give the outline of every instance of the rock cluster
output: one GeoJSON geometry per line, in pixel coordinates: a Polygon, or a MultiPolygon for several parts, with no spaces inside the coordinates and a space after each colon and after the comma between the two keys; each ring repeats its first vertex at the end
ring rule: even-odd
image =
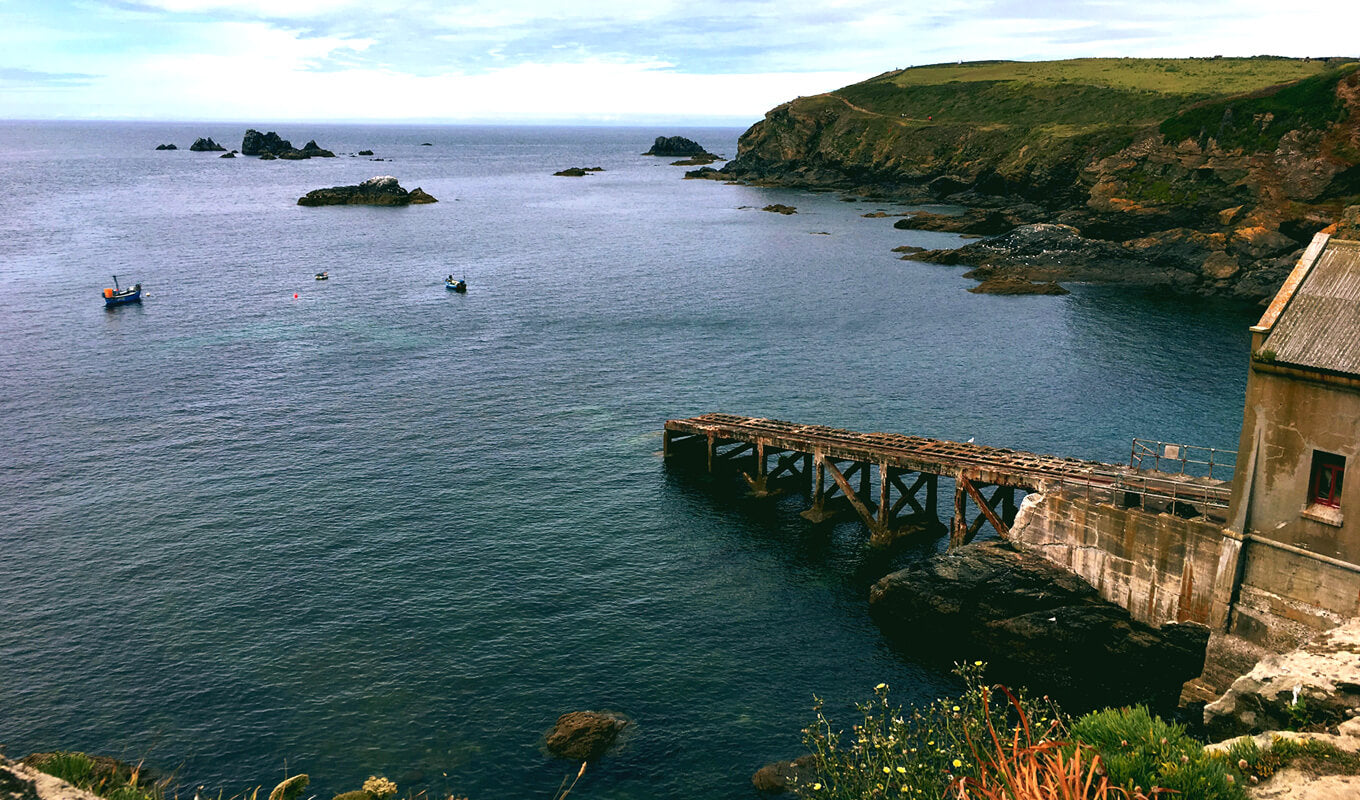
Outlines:
{"type": "Polygon", "coordinates": [[[172,143],[167,144],[162,144],[158,145],[155,149],[159,151],[165,151],[178,150],[178,147],[172,143]]]}
{"type": "Polygon", "coordinates": [[[248,129],[245,133],[240,151],[243,156],[259,156],[267,160],[266,156],[288,160],[301,160],[316,157],[334,157],[334,153],[321,147],[312,139],[301,149],[294,148],[290,141],[283,139],[275,132],[262,133],[253,129],[248,129]]]}
{"type": "Polygon", "coordinates": [[[677,157],[712,156],[699,143],[684,137],[677,136],[669,137],[659,136],[655,140],[651,149],[642,154],[650,156],[677,157]]]}
{"type": "Polygon", "coordinates": [[[225,152],[227,148],[216,142],[210,137],[206,138],[201,137],[196,139],[189,149],[195,152],[225,152]]]}
{"type": "Polygon", "coordinates": [[[619,735],[630,723],[626,718],[611,712],[578,711],[564,714],[559,717],[551,731],[547,734],[545,744],[548,751],[557,757],[586,761],[596,760],[614,746],[619,735]]]}
{"type": "Polygon", "coordinates": [[[880,579],[870,590],[870,610],[884,631],[919,654],[935,653],[947,661],[977,658],[989,661],[998,680],[1052,694],[1071,710],[1141,702],[1163,708],[1174,708],[1182,684],[1201,672],[1209,630],[1194,624],[1169,624],[1157,629],[1131,619],[1126,611],[1102,600],[1095,589],[1079,577],[1039,557],[1017,551],[1001,541],[968,545],[920,562],[880,579]]]}
{"type": "Polygon", "coordinates": [[[436,199],[418,187],[409,192],[400,186],[397,178],[390,176],[376,176],[356,185],[340,186],[314,190],[298,200],[297,204],[302,206],[355,205],[406,206],[404,205],[435,203],[436,199]]]}
{"type": "Polygon", "coordinates": [[[791,215],[797,213],[796,207],[780,204],[771,204],[762,208],[763,211],[785,215],[791,215]]]}

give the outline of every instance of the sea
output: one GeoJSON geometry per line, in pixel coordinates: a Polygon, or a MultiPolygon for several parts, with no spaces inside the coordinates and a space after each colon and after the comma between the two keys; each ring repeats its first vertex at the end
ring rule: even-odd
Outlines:
{"type": "Polygon", "coordinates": [[[1115,287],[1074,285],[1069,296],[1006,297],[969,294],[963,268],[899,260],[894,246],[956,247],[958,235],[892,228],[904,205],[837,194],[682,180],[686,167],[643,155],[657,135],[682,135],[734,157],[740,128],[258,124],[300,145],[313,138],[337,158],[274,162],[186,150],[201,135],[239,149],[244,123],[4,122],[0,130],[0,744],[9,757],[64,748],[141,761],[171,775],[183,795],[231,797],[303,772],[323,800],[378,774],[431,797],[550,798],[579,765],[546,756],[542,738],[562,712],[611,709],[634,721],[615,752],[589,767],[571,794],[584,798],[753,798],[750,774],[765,762],[797,756],[816,696],[845,725],[881,681],[905,704],[957,689],[932,641],[889,643],[867,615],[867,587],[891,568],[943,549],[938,539],[875,555],[853,518],[814,527],[799,517],[803,498],[751,499],[732,482],[666,467],[659,454],[664,420],[715,411],[1127,462],[1133,437],[1233,449],[1238,442],[1254,306],[1115,287]],[[303,193],[382,175],[433,194],[438,204],[407,207],[298,207],[303,193]],[[100,294],[116,278],[144,289],[142,304],[106,310],[100,294]],[[552,174],[572,166],[604,168],[577,179],[552,174]],[[445,290],[445,276],[467,278],[466,296],[445,290]],[[796,207],[792,216],[761,211],[774,202],[796,207]]]}

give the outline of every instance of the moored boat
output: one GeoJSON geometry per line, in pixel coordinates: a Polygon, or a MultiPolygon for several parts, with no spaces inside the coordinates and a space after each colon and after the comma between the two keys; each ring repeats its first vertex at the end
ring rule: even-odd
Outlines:
{"type": "Polygon", "coordinates": [[[445,280],[445,287],[458,293],[466,293],[467,289],[466,279],[456,280],[450,274],[445,280]]]}
{"type": "Polygon", "coordinates": [[[328,271],[323,271],[315,274],[315,280],[321,281],[328,280],[329,276],[328,271]]]}
{"type": "Polygon", "coordinates": [[[142,288],[139,282],[129,289],[121,289],[118,283],[117,276],[113,275],[115,287],[111,288],[106,287],[103,291],[103,296],[106,307],[130,303],[140,303],[142,288]]]}

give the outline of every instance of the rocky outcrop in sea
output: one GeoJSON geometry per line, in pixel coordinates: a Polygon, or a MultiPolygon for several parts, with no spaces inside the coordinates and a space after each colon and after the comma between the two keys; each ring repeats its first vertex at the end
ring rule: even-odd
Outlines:
{"type": "Polygon", "coordinates": [[[718,158],[709,153],[698,143],[685,137],[677,136],[670,137],[660,136],[655,139],[653,146],[643,154],[648,156],[679,157],[712,156],[718,158]]]}
{"type": "Polygon", "coordinates": [[[169,151],[178,150],[178,148],[175,144],[171,143],[161,144],[156,147],[155,150],[160,151],[169,151]]]}
{"type": "Polygon", "coordinates": [[[195,152],[224,152],[228,149],[216,142],[210,137],[204,138],[201,137],[196,139],[189,149],[195,152]]]}
{"type": "Polygon", "coordinates": [[[561,715],[547,735],[545,741],[546,749],[554,756],[575,760],[592,761],[601,757],[614,746],[621,732],[631,724],[624,716],[610,712],[578,711],[561,715]]]}
{"type": "Polygon", "coordinates": [[[315,140],[311,140],[301,149],[294,148],[290,141],[282,138],[275,132],[262,133],[250,128],[244,135],[241,150],[242,155],[263,157],[267,156],[287,160],[301,160],[317,157],[334,157],[335,153],[319,146],[315,140]]]}
{"type": "Polygon", "coordinates": [[[436,199],[418,187],[409,192],[400,186],[397,178],[390,176],[376,176],[357,185],[341,186],[312,190],[296,202],[300,206],[359,205],[398,206],[434,203],[436,199]]]}

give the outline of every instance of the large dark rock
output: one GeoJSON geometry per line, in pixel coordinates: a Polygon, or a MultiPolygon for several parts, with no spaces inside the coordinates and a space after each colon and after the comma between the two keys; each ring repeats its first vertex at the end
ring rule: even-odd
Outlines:
{"type": "Polygon", "coordinates": [[[558,757],[579,760],[593,761],[606,753],[615,743],[619,734],[631,723],[620,715],[607,712],[579,711],[566,713],[559,717],[553,728],[547,735],[545,744],[549,752],[558,757]]]}
{"type": "Polygon", "coordinates": [[[240,151],[245,156],[259,156],[267,153],[277,156],[284,152],[295,150],[289,141],[281,138],[277,133],[272,131],[263,134],[253,129],[248,129],[245,133],[240,151]]]}
{"type": "Polygon", "coordinates": [[[752,784],[758,791],[768,794],[779,794],[792,791],[796,785],[810,783],[813,775],[811,768],[815,762],[815,755],[806,754],[792,761],[783,761],[773,762],[762,767],[752,775],[752,784]]]}
{"type": "Polygon", "coordinates": [[[334,152],[328,150],[320,147],[315,140],[311,140],[302,148],[301,152],[307,157],[324,157],[326,158],[335,157],[334,152]]]}
{"type": "Polygon", "coordinates": [[[215,142],[211,137],[205,138],[200,137],[196,139],[189,149],[195,152],[224,152],[228,149],[220,144],[215,142]]]}
{"type": "Polygon", "coordinates": [[[642,155],[670,157],[689,157],[703,155],[711,155],[698,143],[687,138],[678,136],[672,137],[659,136],[655,140],[651,149],[642,155]]]}
{"type": "Polygon", "coordinates": [[[159,151],[172,151],[178,149],[176,145],[172,143],[167,144],[162,144],[158,145],[155,149],[159,151]]]}
{"type": "Polygon", "coordinates": [[[389,176],[378,176],[367,180],[358,185],[340,186],[314,190],[298,200],[298,206],[351,205],[356,204],[365,205],[400,206],[437,202],[434,198],[418,188],[414,192],[409,192],[400,186],[396,178],[389,176]]]}
{"type": "Polygon", "coordinates": [[[945,661],[980,658],[991,662],[996,679],[1053,695],[1074,711],[1109,705],[1145,703],[1160,709],[1174,709],[1182,683],[1201,674],[1209,631],[1200,625],[1172,623],[1157,629],[1131,619],[1127,612],[1101,599],[1095,589],[1081,578],[1041,558],[1019,552],[1001,541],[968,545],[925,560],[881,579],[870,590],[871,611],[885,632],[922,656],[933,654],[945,661]]]}

